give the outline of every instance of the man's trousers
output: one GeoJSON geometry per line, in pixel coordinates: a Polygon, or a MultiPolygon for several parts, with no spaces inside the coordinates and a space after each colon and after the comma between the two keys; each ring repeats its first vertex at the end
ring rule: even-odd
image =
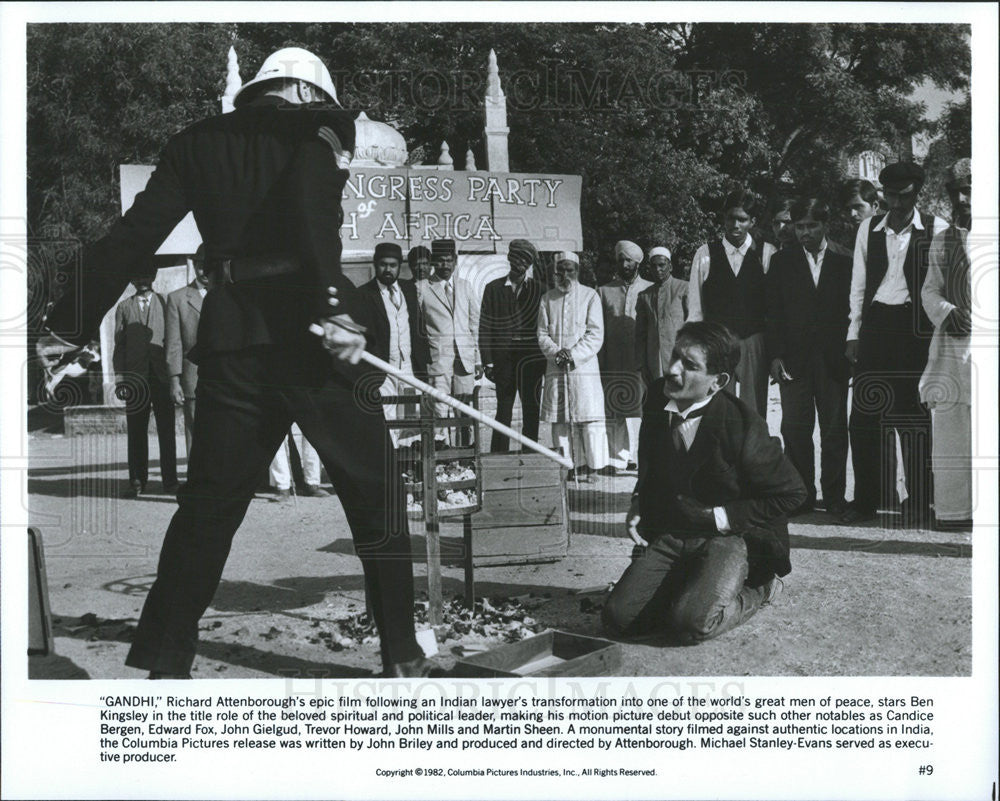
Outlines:
{"type": "Polygon", "coordinates": [[[929,340],[915,334],[911,304],[892,306],[873,302],[864,315],[860,336],[857,371],[854,381],[849,429],[855,481],[854,504],[867,512],[878,509],[880,498],[892,496],[893,487],[890,469],[894,451],[893,430],[899,434],[909,504],[918,512],[927,512],[932,498],[930,447],[931,424],[929,412],[920,401],[918,385],[927,361],[929,340]]]}
{"type": "Polygon", "coordinates": [[[636,557],[616,584],[603,609],[603,622],[613,632],[620,635],[639,635],[658,632],[671,633],[683,642],[698,642],[716,637],[750,618],[760,607],[766,595],[764,588],[745,586],[749,570],[746,545],[742,537],[735,535],[678,538],[665,533],[651,542],[642,555],[636,557]]]}
{"type": "MultiPolygon", "coordinates": [[[[522,435],[537,442],[539,429],[539,415],[543,377],[546,371],[546,358],[537,348],[518,348],[511,346],[511,350],[498,354],[494,367],[494,378],[497,402],[496,420],[510,427],[516,397],[520,395],[522,410],[522,435]]],[[[490,452],[507,452],[510,443],[507,435],[493,431],[490,452]]]]}
{"type": "Polygon", "coordinates": [[[769,372],[766,358],[764,336],[762,332],[740,339],[740,359],[734,375],[724,389],[739,398],[766,420],[767,410],[769,372]]]}
{"type": "Polygon", "coordinates": [[[848,448],[847,404],[848,380],[835,375],[820,354],[814,353],[802,375],[795,374],[793,380],[780,385],[782,414],[781,429],[785,452],[805,483],[809,501],[815,501],[816,497],[813,433],[817,415],[820,428],[821,473],[820,481],[825,504],[844,500],[846,485],[846,467],[848,448]]]}
{"type": "MultiPolygon", "coordinates": [[[[330,356],[319,347],[299,349],[266,346],[207,356],[200,363],[194,436],[186,485],[178,496],[179,507],[168,528],[161,551],[156,580],[147,598],[126,664],[153,671],[184,674],[190,670],[197,643],[198,622],[215,594],[234,537],[259,481],[292,423],[297,422],[320,456],[342,504],[360,557],[375,619],[381,637],[382,661],[386,665],[416,658],[423,655],[414,637],[412,563],[400,477],[379,406],[368,408],[356,401],[353,383],[333,372],[330,356]]],[[[297,540],[292,519],[287,531],[276,531],[275,548],[294,548],[297,540]]],[[[302,552],[302,559],[316,559],[315,554],[302,552]]]]}
{"type": "Polygon", "coordinates": [[[148,428],[151,409],[155,419],[159,447],[161,479],[166,486],[177,484],[177,471],[175,425],[175,407],[169,392],[168,385],[151,373],[145,376],[130,373],[120,385],[120,394],[126,402],[127,450],[130,482],[139,481],[144,488],[148,480],[148,428]]]}

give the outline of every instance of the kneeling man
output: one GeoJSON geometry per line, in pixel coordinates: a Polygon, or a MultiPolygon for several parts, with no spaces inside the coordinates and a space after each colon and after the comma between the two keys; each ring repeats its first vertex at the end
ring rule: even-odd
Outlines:
{"type": "Polygon", "coordinates": [[[710,639],[745,621],[781,591],[778,577],[791,572],[786,514],[805,500],[806,490],[799,474],[783,454],[778,440],[770,437],[766,423],[741,400],[720,391],[731,381],[740,356],[739,339],[721,323],[691,322],[679,330],[667,374],[651,385],[645,404],[639,438],[639,476],[625,524],[636,546],[631,563],[613,590],[604,608],[604,624],[620,636],[670,631],[686,642],[710,639]]]}

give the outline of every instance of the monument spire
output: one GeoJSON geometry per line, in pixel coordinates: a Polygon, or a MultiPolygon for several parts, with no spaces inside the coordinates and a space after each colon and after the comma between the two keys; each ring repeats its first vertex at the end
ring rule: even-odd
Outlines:
{"type": "Polygon", "coordinates": [[[506,99],[501,86],[497,60],[495,52],[492,48],[489,55],[487,87],[485,99],[485,128],[487,167],[492,172],[509,172],[508,147],[509,126],[507,126],[506,99]]]}
{"type": "Polygon", "coordinates": [[[222,112],[227,113],[234,110],[233,100],[235,95],[242,85],[242,83],[239,72],[238,58],[234,46],[231,46],[228,53],[226,80],[224,92],[221,98],[222,112]]]}

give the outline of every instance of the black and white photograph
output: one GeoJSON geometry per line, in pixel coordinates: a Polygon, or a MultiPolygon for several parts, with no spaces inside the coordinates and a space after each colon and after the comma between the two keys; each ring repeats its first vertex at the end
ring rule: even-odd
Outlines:
{"type": "Polygon", "coordinates": [[[996,7],[981,4],[801,4],[482,4],[286,4],[283,9],[210,4],[3,5],[5,52],[3,158],[3,605],[4,763],[34,745],[81,766],[83,783],[44,774],[44,753],[19,762],[4,797],[175,797],[984,798],[995,792],[997,743],[997,312],[996,7]],[[234,785],[182,781],[212,758],[240,774],[234,785]],[[354,781],[316,786],[323,762],[354,781]],[[309,765],[284,787],[269,775],[309,765]],[[719,758],[734,760],[734,776],[716,776],[719,758]],[[75,718],[57,735],[58,708],[75,718]]]}

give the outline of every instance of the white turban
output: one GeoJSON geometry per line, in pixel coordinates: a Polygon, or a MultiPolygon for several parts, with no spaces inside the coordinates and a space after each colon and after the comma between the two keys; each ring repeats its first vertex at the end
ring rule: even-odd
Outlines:
{"type": "Polygon", "coordinates": [[[643,252],[641,248],[633,242],[626,240],[621,240],[615,246],[615,257],[616,259],[623,254],[628,258],[639,263],[643,260],[643,252]]]}
{"type": "Polygon", "coordinates": [[[557,264],[562,261],[570,261],[580,266],[580,261],[579,257],[575,252],[567,251],[561,251],[556,254],[555,259],[555,263],[557,264]]]}
{"type": "Polygon", "coordinates": [[[663,256],[670,260],[671,258],[671,253],[669,249],[665,247],[659,246],[651,249],[648,255],[650,260],[656,256],[663,256]]]}

